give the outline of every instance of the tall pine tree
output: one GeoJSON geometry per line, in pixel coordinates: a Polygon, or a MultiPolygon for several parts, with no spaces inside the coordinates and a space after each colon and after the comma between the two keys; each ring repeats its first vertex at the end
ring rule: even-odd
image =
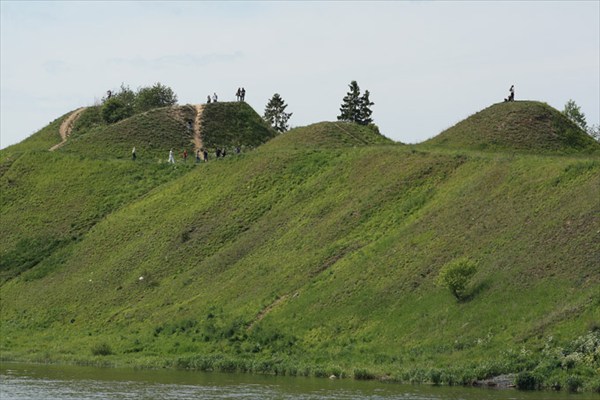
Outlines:
{"type": "Polygon", "coordinates": [[[285,110],[287,106],[284,101],[278,93],[275,93],[266,106],[265,111],[263,118],[266,121],[276,130],[279,132],[283,132],[287,131],[289,127],[287,122],[293,113],[286,113],[285,110]]]}
{"type": "Polygon", "coordinates": [[[356,81],[351,81],[349,86],[350,90],[343,99],[343,102],[340,108],[340,114],[337,118],[338,120],[354,122],[363,125],[367,125],[373,122],[371,116],[373,111],[369,108],[375,104],[369,100],[370,93],[367,89],[362,97],[360,94],[360,89],[356,81]]]}
{"type": "Polygon", "coordinates": [[[369,90],[365,90],[364,95],[360,98],[359,121],[357,121],[359,124],[366,125],[373,123],[373,119],[371,118],[372,112],[371,108],[369,108],[375,104],[369,100],[370,93],[369,90]]]}

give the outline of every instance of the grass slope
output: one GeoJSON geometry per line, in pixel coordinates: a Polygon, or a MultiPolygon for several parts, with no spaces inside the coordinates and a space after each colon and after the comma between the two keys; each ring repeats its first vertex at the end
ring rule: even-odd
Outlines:
{"type": "Polygon", "coordinates": [[[37,165],[33,156],[15,161],[0,180],[2,213],[2,256],[10,255],[9,271],[0,287],[0,349],[4,359],[55,360],[325,376],[333,373],[358,378],[384,377],[398,381],[464,383],[505,373],[531,372],[537,385],[597,389],[600,340],[600,270],[598,263],[600,160],[597,156],[562,156],[422,150],[417,146],[395,146],[362,127],[323,123],[293,130],[248,153],[192,167],[101,160],[72,150],[52,154],[37,165]],[[439,270],[444,264],[463,255],[480,262],[466,300],[458,303],[447,290],[434,284],[439,270]],[[46,249],[32,261],[19,259],[41,232],[47,237],[64,237],[69,243],[46,249]],[[46,211],[31,193],[37,191],[47,202],[46,211]]]}
{"type": "Polygon", "coordinates": [[[231,150],[236,147],[255,147],[264,143],[268,140],[276,136],[277,132],[273,129],[245,102],[218,102],[205,105],[202,115],[202,138],[204,146],[209,149],[213,149],[217,148],[231,150]]]}
{"type": "Polygon", "coordinates": [[[323,148],[360,146],[380,144],[389,144],[393,143],[391,140],[381,135],[374,126],[364,126],[352,123],[344,122],[320,122],[304,127],[295,128],[271,141],[266,147],[281,147],[301,149],[304,148],[323,148]]]}
{"type": "Polygon", "coordinates": [[[515,102],[506,102],[493,105],[458,123],[425,143],[430,145],[448,147],[458,149],[522,151],[533,152],[559,152],[563,153],[600,152],[600,144],[580,129],[560,112],[544,103],[532,101],[519,101],[515,102]]]}

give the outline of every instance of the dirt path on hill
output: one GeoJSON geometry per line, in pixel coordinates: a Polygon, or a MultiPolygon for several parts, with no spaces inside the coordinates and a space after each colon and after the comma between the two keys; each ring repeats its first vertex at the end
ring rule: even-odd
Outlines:
{"type": "Polygon", "coordinates": [[[195,152],[203,148],[203,144],[201,134],[201,121],[204,105],[198,104],[194,106],[196,110],[196,115],[194,123],[194,138],[195,152]]]}
{"type": "Polygon", "coordinates": [[[61,137],[61,142],[51,147],[49,150],[53,151],[63,146],[66,142],[68,137],[71,133],[74,124],[81,114],[87,107],[81,107],[73,112],[64,120],[59,128],[59,132],[61,137]]]}
{"type": "Polygon", "coordinates": [[[248,330],[251,330],[255,324],[259,322],[270,312],[281,303],[288,298],[288,295],[283,295],[267,306],[262,310],[259,313],[255,318],[247,327],[248,330]]]}

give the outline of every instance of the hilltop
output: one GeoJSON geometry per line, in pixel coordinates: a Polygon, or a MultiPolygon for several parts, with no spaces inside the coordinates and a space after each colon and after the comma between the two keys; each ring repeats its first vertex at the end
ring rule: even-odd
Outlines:
{"type": "Polygon", "coordinates": [[[592,152],[600,150],[600,144],[588,135],[572,122],[562,113],[544,103],[531,101],[515,101],[495,104],[471,116],[424,143],[442,147],[466,149],[502,151],[553,152],[571,153],[592,152]]]}
{"type": "MultiPolygon", "coordinates": [[[[179,154],[186,150],[192,156],[197,147],[204,147],[211,152],[218,148],[231,150],[237,147],[256,147],[274,137],[276,133],[250,106],[242,102],[229,103],[223,102],[195,106],[191,105],[164,107],[137,114],[113,124],[108,124],[102,120],[99,106],[89,107],[66,114],[52,124],[54,130],[57,124],[62,127],[72,114],[79,112],[78,118],[74,121],[70,121],[71,125],[68,138],[57,151],[74,154],[87,154],[96,158],[129,158],[132,149],[135,145],[139,158],[149,160],[165,160],[171,148],[179,154]]],[[[22,143],[39,143],[44,150],[49,148],[50,139],[54,139],[54,144],[60,140],[61,136],[50,136],[43,129],[22,143]]],[[[12,146],[14,151],[23,145],[12,146]]]]}
{"type": "Polygon", "coordinates": [[[62,140],[58,130],[68,113],[22,143],[0,152],[2,171],[0,178],[0,297],[0,351],[3,360],[53,361],[322,376],[332,375],[365,379],[463,384],[511,372],[529,380],[536,386],[599,390],[600,300],[598,189],[600,182],[600,158],[583,146],[579,152],[514,151],[475,151],[452,144],[395,145],[371,127],[333,122],[317,123],[276,136],[242,121],[251,111],[224,103],[224,108],[201,112],[205,146],[245,146],[243,153],[200,164],[178,162],[175,166],[156,161],[178,143],[195,146],[187,124],[197,116],[195,107],[167,108],[132,117],[111,126],[92,125],[84,111],[64,146],[50,153],[49,148],[62,140]],[[435,284],[441,267],[462,256],[479,263],[464,301],[457,301],[448,290],[435,284]],[[149,150],[135,162],[128,159],[132,140],[149,150]]]}

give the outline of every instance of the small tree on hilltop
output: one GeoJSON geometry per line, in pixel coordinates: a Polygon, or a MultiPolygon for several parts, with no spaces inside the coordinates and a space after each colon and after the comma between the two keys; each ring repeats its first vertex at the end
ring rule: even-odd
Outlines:
{"type": "Polygon", "coordinates": [[[139,113],[153,109],[177,104],[177,97],[172,89],[159,83],[157,83],[150,87],[140,88],[136,94],[135,103],[135,111],[139,113]]]}
{"type": "Polygon", "coordinates": [[[571,98],[565,105],[563,112],[567,117],[579,127],[583,130],[587,132],[587,122],[584,114],[581,110],[579,106],[571,98]]]}
{"type": "Polygon", "coordinates": [[[369,100],[370,93],[367,89],[362,97],[360,94],[360,89],[356,81],[352,81],[349,85],[350,90],[343,99],[343,102],[340,108],[340,114],[337,118],[338,120],[354,122],[363,125],[367,125],[373,122],[371,116],[372,112],[370,108],[374,103],[369,100]]]}
{"type": "Polygon", "coordinates": [[[456,298],[459,301],[464,299],[466,288],[470,281],[477,271],[477,263],[471,260],[463,257],[455,260],[447,264],[442,267],[438,276],[437,282],[440,286],[447,287],[456,298]]]}
{"type": "Polygon", "coordinates": [[[283,132],[287,131],[289,127],[288,122],[293,113],[286,113],[285,110],[287,107],[287,105],[278,93],[275,93],[269,101],[266,106],[265,111],[263,118],[266,121],[276,130],[279,132],[283,132]]]}
{"type": "Polygon", "coordinates": [[[122,99],[113,97],[105,101],[101,109],[101,115],[103,120],[107,123],[111,124],[119,121],[129,117],[133,115],[133,108],[125,103],[122,99]]]}
{"type": "Polygon", "coordinates": [[[367,125],[373,123],[373,119],[371,118],[372,112],[371,108],[369,108],[375,104],[369,100],[370,93],[369,90],[365,90],[364,95],[360,99],[360,105],[359,114],[360,124],[367,125]]]}
{"type": "Polygon", "coordinates": [[[105,99],[102,105],[100,112],[103,120],[107,123],[114,123],[131,116],[134,114],[134,105],[136,97],[135,93],[127,86],[121,84],[120,90],[109,98],[105,99]]]}

